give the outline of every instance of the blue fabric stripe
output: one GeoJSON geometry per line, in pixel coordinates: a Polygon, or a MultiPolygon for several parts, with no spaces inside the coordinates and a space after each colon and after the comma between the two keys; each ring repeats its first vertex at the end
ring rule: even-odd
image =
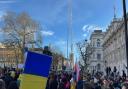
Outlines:
{"type": "Polygon", "coordinates": [[[30,74],[44,77],[48,77],[50,68],[51,66],[52,61],[52,57],[45,55],[40,54],[28,51],[27,57],[24,70],[24,74],[30,74]]]}

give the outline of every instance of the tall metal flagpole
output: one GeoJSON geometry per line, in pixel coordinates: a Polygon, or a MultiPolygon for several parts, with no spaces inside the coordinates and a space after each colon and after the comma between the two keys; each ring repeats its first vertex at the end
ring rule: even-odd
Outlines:
{"type": "Polygon", "coordinates": [[[68,2],[68,8],[67,6],[68,10],[68,15],[67,13],[68,17],[68,21],[67,19],[68,23],[67,34],[67,59],[69,59],[69,46],[70,42],[69,44],[70,38],[70,32],[71,27],[70,24],[71,26],[70,21],[71,14],[70,16],[71,8],[71,0],[67,0],[68,2]]]}
{"type": "Polygon", "coordinates": [[[69,49],[68,51],[69,39],[69,30],[67,28],[67,60],[69,57],[68,58],[69,51],[68,53],[69,49]]]}
{"type": "Polygon", "coordinates": [[[70,61],[69,59],[70,63],[70,65],[72,68],[74,64],[73,61],[73,37],[72,24],[72,0],[68,0],[68,30],[69,34],[70,46],[71,50],[70,51],[70,61]]]}
{"type": "Polygon", "coordinates": [[[127,66],[127,76],[128,74],[128,39],[127,26],[127,22],[126,9],[126,2],[127,1],[123,0],[123,9],[124,19],[125,31],[125,38],[126,50],[126,54],[127,66]]]}

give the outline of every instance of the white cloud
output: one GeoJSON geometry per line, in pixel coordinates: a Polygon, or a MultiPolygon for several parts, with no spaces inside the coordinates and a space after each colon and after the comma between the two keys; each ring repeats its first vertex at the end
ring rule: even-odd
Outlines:
{"type": "Polygon", "coordinates": [[[95,30],[102,30],[104,29],[96,25],[84,25],[82,29],[84,32],[91,32],[95,30]]]}
{"type": "Polygon", "coordinates": [[[87,34],[85,33],[82,35],[85,37],[87,37],[87,34]]]}
{"type": "Polygon", "coordinates": [[[6,15],[6,12],[4,11],[0,11],[0,22],[2,20],[4,15],[6,15]]]}
{"type": "Polygon", "coordinates": [[[54,35],[54,32],[50,31],[47,31],[43,30],[42,32],[43,36],[50,36],[54,35]]]}
{"type": "Polygon", "coordinates": [[[84,25],[82,29],[84,33],[83,32],[83,37],[88,39],[89,36],[90,38],[90,34],[95,30],[104,30],[104,28],[102,27],[97,26],[99,25],[90,25],[86,24],[88,25],[84,25]]]}

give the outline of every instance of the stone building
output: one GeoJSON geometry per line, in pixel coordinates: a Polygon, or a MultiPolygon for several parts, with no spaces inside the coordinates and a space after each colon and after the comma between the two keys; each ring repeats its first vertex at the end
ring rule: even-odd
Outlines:
{"type": "Polygon", "coordinates": [[[21,56],[18,49],[16,50],[15,50],[12,48],[0,48],[0,67],[5,67],[3,66],[12,67],[17,67],[19,63],[20,65],[21,62],[21,56]]]}
{"type": "Polygon", "coordinates": [[[112,71],[115,66],[119,72],[122,73],[122,70],[125,70],[126,72],[126,50],[124,49],[126,49],[125,45],[126,47],[125,42],[125,32],[123,20],[122,18],[114,18],[113,20],[108,27],[108,28],[104,37],[103,46],[103,52],[104,56],[103,56],[105,63],[105,67],[111,67],[112,71]]]}
{"type": "Polygon", "coordinates": [[[93,71],[97,72],[95,71],[100,71],[100,72],[104,70],[104,66],[103,55],[103,49],[102,45],[104,34],[105,33],[101,31],[103,30],[95,30],[91,35],[90,40],[90,44],[92,48],[93,49],[89,59],[89,70],[92,72],[93,71]]]}

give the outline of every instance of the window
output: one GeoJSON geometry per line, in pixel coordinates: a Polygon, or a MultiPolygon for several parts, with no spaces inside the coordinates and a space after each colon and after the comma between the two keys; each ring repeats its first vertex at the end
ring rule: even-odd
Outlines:
{"type": "Polygon", "coordinates": [[[93,58],[95,58],[95,53],[93,53],[93,58]]]}
{"type": "Polygon", "coordinates": [[[97,41],[100,41],[100,39],[97,39],[97,41]]]}
{"type": "Polygon", "coordinates": [[[100,42],[97,42],[97,47],[100,47],[100,42]]]}
{"type": "Polygon", "coordinates": [[[99,64],[97,64],[97,70],[100,70],[101,69],[101,65],[99,64]]]}
{"type": "Polygon", "coordinates": [[[100,39],[97,39],[97,47],[100,47],[101,43],[100,45],[100,39]]]}
{"type": "Polygon", "coordinates": [[[95,47],[95,43],[93,43],[93,47],[95,47]]]}
{"type": "Polygon", "coordinates": [[[97,59],[100,60],[101,60],[101,54],[97,54],[97,59]]]}

